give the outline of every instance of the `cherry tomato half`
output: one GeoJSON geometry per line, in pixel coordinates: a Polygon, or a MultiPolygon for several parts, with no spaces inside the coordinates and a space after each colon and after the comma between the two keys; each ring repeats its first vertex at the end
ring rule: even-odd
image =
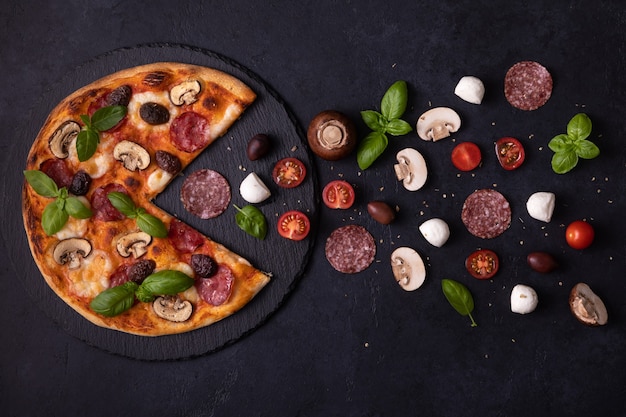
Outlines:
{"type": "Polygon", "coordinates": [[[454,147],[451,154],[451,159],[454,166],[461,171],[470,171],[476,168],[481,163],[481,152],[479,147],[474,142],[462,142],[454,147]]]}
{"type": "Polygon", "coordinates": [[[594,239],[595,233],[593,228],[588,222],[580,220],[576,220],[569,224],[566,230],[566,240],[569,246],[575,249],[584,249],[590,246],[594,239]]]}
{"type": "Polygon", "coordinates": [[[308,234],[310,230],[310,222],[307,216],[303,213],[297,210],[292,210],[285,213],[278,218],[277,229],[279,234],[285,238],[298,241],[304,239],[308,234]]]}
{"type": "Polygon", "coordinates": [[[322,195],[324,204],[331,209],[347,209],[351,207],[355,200],[355,193],[353,187],[348,182],[341,180],[335,180],[330,182],[324,187],[322,195]]]}
{"type": "Polygon", "coordinates": [[[475,251],[466,258],[465,265],[467,270],[474,278],[481,279],[488,279],[493,277],[497,272],[499,268],[499,259],[496,253],[487,249],[482,249],[475,251]]]}
{"type": "Polygon", "coordinates": [[[496,141],[495,150],[501,166],[506,170],[513,170],[519,167],[524,162],[525,156],[525,152],[523,146],[519,140],[511,137],[504,137],[496,141]]]}
{"type": "Polygon", "coordinates": [[[299,160],[292,157],[288,157],[277,162],[273,170],[273,179],[278,185],[284,188],[293,188],[301,184],[306,175],[306,166],[299,160]]]}

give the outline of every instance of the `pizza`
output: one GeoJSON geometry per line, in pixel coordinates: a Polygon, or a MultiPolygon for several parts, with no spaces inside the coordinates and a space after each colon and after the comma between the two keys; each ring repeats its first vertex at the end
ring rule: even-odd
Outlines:
{"type": "MultiPolygon", "coordinates": [[[[143,336],[154,336],[182,333],[210,325],[240,310],[269,282],[271,274],[258,269],[245,259],[154,205],[152,200],[205,149],[226,132],[256,99],[256,94],[239,79],[216,69],[174,62],[161,62],[121,70],[82,87],[65,98],[52,110],[34,141],[27,158],[22,196],[23,222],[33,257],[46,282],[61,299],[81,315],[98,326],[143,336]]],[[[208,185],[220,191],[220,181],[208,185]]],[[[191,186],[204,187],[204,182],[196,181],[191,186]]],[[[217,195],[227,195],[231,190],[223,190],[217,195]]],[[[206,205],[213,200],[204,198],[206,205]]]]}

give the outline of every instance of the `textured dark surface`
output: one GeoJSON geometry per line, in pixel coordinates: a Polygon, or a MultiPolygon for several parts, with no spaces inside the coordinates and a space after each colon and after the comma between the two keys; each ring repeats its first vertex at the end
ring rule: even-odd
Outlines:
{"type": "MultiPolygon", "coordinates": [[[[315,158],[320,185],[340,176],[354,184],[359,198],[350,211],[320,210],[317,240],[308,269],[282,306],[259,328],[223,350],[184,361],[140,361],[106,353],[74,337],[39,308],[22,284],[23,268],[8,261],[8,249],[1,254],[2,330],[0,404],[4,415],[142,415],[153,413],[179,416],[222,415],[352,415],[623,416],[626,412],[625,249],[623,211],[625,206],[624,93],[626,10],[616,2],[559,1],[514,3],[505,1],[371,2],[169,2],[23,2],[3,5],[0,17],[1,40],[0,149],[4,154],[13,149],[20,133],[43,122],[30,117],[39,100],[69,73],[97,56],[121,48],[156,42],[189,44],[225,55],[253,71],[283,98],[303,129],[317,112],[330,108],[345,112],[356,121],[361,137],[367,133],[358,111],[378,108],[384,90],[399,78],[409,84],[409,107],[404,118],[412,123],[430,106],[447,105],[458,110],[464,124],[454,138],[435,143],[422,142],[414,133],[390,140],[389,150],[368,171],[360,172],[353,157],[332,164],[315,158]],[[347,277],[333,271],[323,255],[324,240],[335,227],[351,223],[364,225],[378,242],[376,263],[363,273],[347,277]],[[472,190],[494,187],[510,200],[514,215],[511,229],[490,242],[470,236],[459,219],[462,202],[472,190]],[[545,106],[531,113],[515,110],[503,99],[503,75],[515,62],[531,59],[542,63],[554,77],[554,92],[545,106]],[[594,123],[591,139],[600,147],[602,154],[562,176],[552,173],[547,141],[564,130],[569,119],[582,110],[594,123]],[[585,281],[603,298],[609,310],[609,324],[600,328],[586,328],[574,320],[567,307],[567,292],[578,281],[585,281]],[[424,286],[412,294],[403,292],[392,279],[388,259],[393,248],[410,245],[424,256],[428,275],[424,286]],[[421,151],[431,171],[424,189],[410,194],[393,178],[394,153],[409,145],[421,151]],[[489,246],[500,254],[501,270],[492,281],[475,281],[464,272],[463,260],[474,248],[489,246]],[[476,329],[448,305],[439,288],[442,277],[463,281],[474,294],[476,329]],[[504,135],[517,136],[526,146],[527,160],[520,169],[507,173],[496,164],[492,141],[504,135]],[[459,174],[448,160],[453,145],[462,140],[474,140],[483,150],[483,165],[475,172],[459,174]],[[539,190],[556,192],[558,202],[552,222],[546,225],[530,218],[523,205],[530,194],[539,190]],[[597,230],[596,242],[583,252],[570,249],[564,241],[564,226],[578,217],[589,220],[597,230]],[[510,313],[509,292],[517,282],[533,286],[540,296],[539,308],[528,316],[510,313]],[[452,94],[459,77],[472,74],[484,80],[488,93],[480,107],[462,101],[452,94]],[[445,247],[433,248],[420,235],[416,226],[430,217],[441,217],[450,224],[452,235],[445,247]],[[557,256],[562,268],[549,275],[534,274],[524,262],[527,252],[545,249],[557,256]],[[365,209],[368,200],[381,199],[400,208],[396,221],[387,227],[371,221],[365,209]]],[[[2,200],[11,211],[19,207],[15,184],[6,184],[2,200]]],[[[3,176],[24,165],[8,155],[3,158],[3,176]]],[[[9,247],[19,226],[4,222],[2,232],[9,247]]],[[[289,254],[267,252],[289,263],[289,254]]]]}

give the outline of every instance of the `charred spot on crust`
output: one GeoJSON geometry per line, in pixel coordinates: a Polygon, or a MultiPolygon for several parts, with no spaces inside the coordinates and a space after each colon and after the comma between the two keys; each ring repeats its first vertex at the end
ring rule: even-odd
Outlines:
{"type": "Polygon", "coordinates": [[[127,187],[132,189],[138,187],[140,182],[133,177],[127,177],[124,181],[124,182],[127,187]]]}
{"type": "Polygon", "coordinates": [[[211,110],[216,108],[218,104],[214,97],[206,97],[202,102],[204,108],[211,110]]]}
{"type": "Polygon", "coordinates": [[[150,73],[145,76],[142,82],[146,85],[151,86],[157,86],[161,85],[168,76],[168,73],[167,73],[163,71],[156,71],[150,73]]]}

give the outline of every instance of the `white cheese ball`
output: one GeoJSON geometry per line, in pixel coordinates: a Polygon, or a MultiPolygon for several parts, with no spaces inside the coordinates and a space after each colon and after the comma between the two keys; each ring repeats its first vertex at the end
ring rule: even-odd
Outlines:
{"type": "Polygon", "coordinates": [[[450,235],[449,225],[444,220],[437,218],[433,218],[426,221],[419,226],[419,230],[425,239],[431,244],[436,247],[440,247],[444,245],[447,241],[450,235]]]}
{"type": "Polygon", "coordinates": [[[455,88],[454,93],[460,98],[470,103],[475,104],[481,104],[483,98],[485,93],[485,88],[483,82],[479,78],[472,76],[463,76],[460,80],[455,88]]]}
{"type": "Polygon", "coordinates": [[[548,192],[536,192],[529,197],[526,204],[527,210],[530,216],[535,219],[546,223],[550,222],[552,217],[555,206],[555,194],[548,192]]]}
{"type": "Polygon", "coordinates": [[[538,298],[537,294],[534,289],[526,285],[518,284],[513,289],[511,293],[510,301],[511,305],[511,311],[515,313],[521,314],[525,314],[533,312],[536,308],[538,304],[538,298]]]}
{"type": "Polygon", "coordinates": [[[265,200],[270,197],[271,193],[267,186],[263,182],[257,175],[256,173],[252,172],[243,180],[240,186],[240,193],[243,199],[250,203],[259,203],[265,200]]]}

